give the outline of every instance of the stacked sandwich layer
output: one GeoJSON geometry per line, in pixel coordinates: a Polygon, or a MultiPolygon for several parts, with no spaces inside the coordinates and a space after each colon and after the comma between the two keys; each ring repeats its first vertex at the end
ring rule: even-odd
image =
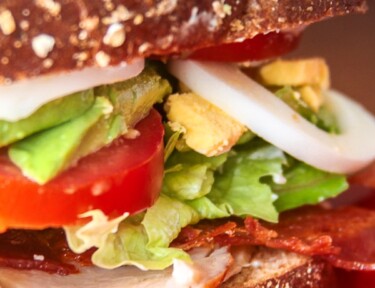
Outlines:
{"type": "Polygon", "coordinates": [[[375,160],[375,140],[368,136],[375,131],[375,119],[360,106],[339,93],[329,90],[329,69],[323,59],[271,60],[294,48],[304,25],[330,16],[365,11],[366,5],[361,1],[297,3],[266,1],[257,2],[249,1],[160,1],[153,3],[116,1],[67,3],[52,1],[15,2],[1,4],[0,17],[2,59],[0,67],[2,85],[0,99],[0,201],[7,204],[0,207],[0,265],[5,266],[0,273],[0,284],[6,287],[38,287],[38,281],[51,281],[53,286],[76,285],[96,285],[90,279],[93,272],[109,287],[141,281],[145,285],[179,287],[214,287],[225,281],[231,285],[241,280],[249,287],[287,283],[295,285],[309,279],[310,287],[330,285],[331,265],[352,270],[373,270],[375,259],[371,246],[352,249],[352,241],[363,241],[375,233],[375,213],[357,208],[334,210],[315,208],[285,212],[305,205],[318,204],[347,190],[346,174],[358,171],[375,160]],[[281,264],[266,276],[259,276],[259,272],[269,268],[271,258],[280,259],[281,264]],[[237,274],[248,265],[255,269],[241,274],[260,281],[243,280],[237,274]],[[295,263],[283,270],[283,259],[294,259],[295,263]],[[309,277],[308,269],[319,275],[319,281],[309,277]],[[65,275],[66,281],[45,272],[65,275]],[[181,60],[167,59],[171,54],[181,60]],[[205,274],[200,270],[212,266],[205,274]],[[143,60],[150,55],[153,60],[143,60]]]}

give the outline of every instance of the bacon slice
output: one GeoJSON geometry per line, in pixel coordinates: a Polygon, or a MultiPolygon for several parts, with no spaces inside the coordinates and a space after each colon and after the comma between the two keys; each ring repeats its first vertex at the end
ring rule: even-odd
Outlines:
{"type": "Polygon", "coordinates": [[[348,207],[332,210],[328,210],[318,207],[305,207],[291,212],[283,213],[278,224],[272,224],[258,221],[248,216],[245,220],[235,219],[227,223],[220,221],[206,221],[195,226],[185,228],[172,245],[187,250],[197,247],[209,246],[244,245],[258,245],[287,250],[305,255],[322,257],[337,267],[353,270],[375,270],[375,211],[354,207],[348,207]]]}
{"type": "Polygon", "coordinates": [[[89,251],[80,255],[74,254],[68,247],[63,230],[57,229],[50,229],[42,231],[10,230],[0,235],[0,266],[20,269],[23,270],[39,270],[51,273],[62,275],[74,274],[80,272],[74,264],[79,264],[79,266],[84,266],[91,265],[91,255],[93,251],[89,251]]]}
{"type": "Polygon", "coordinates": [[[375,211],[368,210],[355,207],[346,207],[333,210],[327,210],[316,207],[312,207],[307,209],[301,209],[286,213],[281,218],[279,224],[274,225],[270,224],[265,224],[266,228],[273,229],[278,233],[278,237],[265,244],[266,246],[276,248],[283,248],[284,244],[286,249],[299,253],[309,255],[321,255],[334,265],[334,266],[352,270],[375,270],[375,211]],[[295,242],[298,245],[288,245],[295,242]]]}
{"type": "MultiPolygon", "coordinates": [[[[209,221],[203,221],[196,225],[184,228],[177,239],[171,245],[188,251],[197,247],[238,246],[248,245],[253,246],[265,246],[271,248],[282,249],[305,255],[323,258],[335,266],[351,270],[375,270],[375,211],[368,210],[356,207],[347,207],[329,210],[318,207],[306,207],[290,212],[283,213],[278,224],[272,224],[256,220],[250,217],[244,219],[234,218],[209,221]]],[[[93,250],[77,256],[68,248],[63,230],[50,229],[42,231],[11,230],[0,235],[0,266],[22,269],[35,269],[57,274],[64,275],[77,273],[79,267],[92,265],[91,260],[93,250]]]]}
{"type": "Polygon", "coordinates": [[[143,271],[133,266],[127,266],[116,269],[108,270],[96,267],[85,267],[81,269],[81,273],[70,275],[67,277],[61,277],[37,271],[19,271],[14,269],[0,268],[0,287],[13,288],[25,287],[30,288],[50,287],[57,288],[77,287],[94,288],[100,287],[115,288],[144,288],[148,287],[181,288],[191,287],[210,288],[217,287],[222,281],[226,273],[233,263],[233,259],[226,247],[215,251],[207,255],[203,253],[192,255],[194,261],[194,265],[190,265],[186,263],[181,263],[160,271],[143,271]]]}

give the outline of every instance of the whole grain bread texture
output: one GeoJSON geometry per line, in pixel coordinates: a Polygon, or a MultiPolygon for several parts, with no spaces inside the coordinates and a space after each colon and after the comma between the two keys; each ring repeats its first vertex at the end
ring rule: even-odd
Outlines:
{"type": "Polygon", "coordinates": [[[336,280],[333,268],[330,264],[321,260],[281,250],[262,247],[258,247],[252,258],[250,264],[243,268],[239,273],[234,275],[222,284],[221,283],[220,288],[270,288],[274,287],[281,288],[336,288],[336,280]]]}
{"type": "Polygon", "coordinates": [[[167,55],[188,52],[199,48],[236,41],[272,31],[289,30],[298,30],[309,24],[332,16],[365,12],[367,8],[365,0],[200,0],[1,0],[0,5],[0,84],[44,74],[61,72],[84,67],[114,65],[124,61],[129,62],[136,57],[147,57],[151,55],[167,55]]]}

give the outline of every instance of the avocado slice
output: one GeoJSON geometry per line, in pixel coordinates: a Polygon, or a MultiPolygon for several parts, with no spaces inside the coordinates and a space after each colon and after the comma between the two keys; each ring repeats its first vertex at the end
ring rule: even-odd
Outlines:
{"type": "Polygon", "coordinates": [[[103,85],[95,89],[95,95],[104,95],[108,97],[114,107],[112,114],[101,118],[86,134],[72,159],[73,165],[81,158],[90,154],[111,143],[116,139],[125,134],[147,115],[154,104],[162,100],[164,97],[172,92],[172,88],[167,80],[161,77],[156,70],[155,67],[150,65],[145,67],[142,73],[136,77],[128,80],[110,85],[103,85]]]}
{"type": "Polygon", "coordinates": [[[94,102],[94,97],[93,88],[85,91],[72,94],[59,99],[54,100],[44,105],[27,118],[15,122],[11,122],[3,120],[0,120],[0,147],[3,147],[24,138],[37,132],[61,124],[82,114],[92,106],[94,102]]]}
{"type": "Polygon", "coordinates": [[[160,102],[163,98],[165,96],[172,93],[172,89],[168,81],[161,77],[154,65],[147,65],[141,74],[134,78],[121,82],[110,85],[105,85],[95,88],[95,95],[102,96],[108,96],[114,107],[114,113],[122,115],[128,127],[132,127],[147,115],[152,106],[157,102],[160,102]]]}
{"type": "Polygon", "coordinates": [[[108,99],[99,96],[92,107],[82,115],[72,120],[55,127],[35,134],[21,141],[14,143],[9,149],[9,157],[15,164],[21,168],[25,176],[34,180],[39,184],[43,184],[55,176],[70,163],[71,158],[77,148],[80,144],[87,131],[96,124],[101,117],[111,110],[112,106],[108,99]]]}
{"type": "Polygon", "coordinates": [[[44,184],[63,171],[77,163],[82,158],[109,144],[117,138],[127,133],[138,122],[148,114],[153,105],[172,91],[170,84],[158,74],[154,68],[148,66],[140,75],[129,80],[111,85],[106,85],[95,88],[94,93],[96,97],[94,105],[82,115],[58,126],[39,132],[11,145],[8,150],[10,158],[22,171],[25,176],[40,184],[44,184]]]}

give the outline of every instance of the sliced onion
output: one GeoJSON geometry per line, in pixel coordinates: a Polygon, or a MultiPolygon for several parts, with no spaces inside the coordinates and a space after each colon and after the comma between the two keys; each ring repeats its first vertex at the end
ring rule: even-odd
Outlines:
{"type": "Polygon", "coordinates": [[[185,61],[170,61],[169,66],[169,71],[200,96],[211,102],[242,123],[258,135],[296,158],[313,166],[326,171],[337,173],[352,173],[362,168],[375,159],[375,118],[361,106],[338,92],[330,91],[327,96],[327,101],[336,117],[341,131],[339,135],[332,135],[318,128],[306,120],[270,92],[244,74],[235,65],[207,62],[185,61]]]}
{"type": "Polygon", "coordinates": [[[33,78],[27,80],[23,80],[7,85],[0,86],[0,120],[15,121],[27,117],[44,104],[50,101],[74,92],[80,91],[103,84],[107,84],[125,80],[138,75],[144,69],[144,59],[139,59],[130,64],[122,63],[116,66],[109,66],[104,68],[98,67],[86,68],[82,70],[33,78]]]}

